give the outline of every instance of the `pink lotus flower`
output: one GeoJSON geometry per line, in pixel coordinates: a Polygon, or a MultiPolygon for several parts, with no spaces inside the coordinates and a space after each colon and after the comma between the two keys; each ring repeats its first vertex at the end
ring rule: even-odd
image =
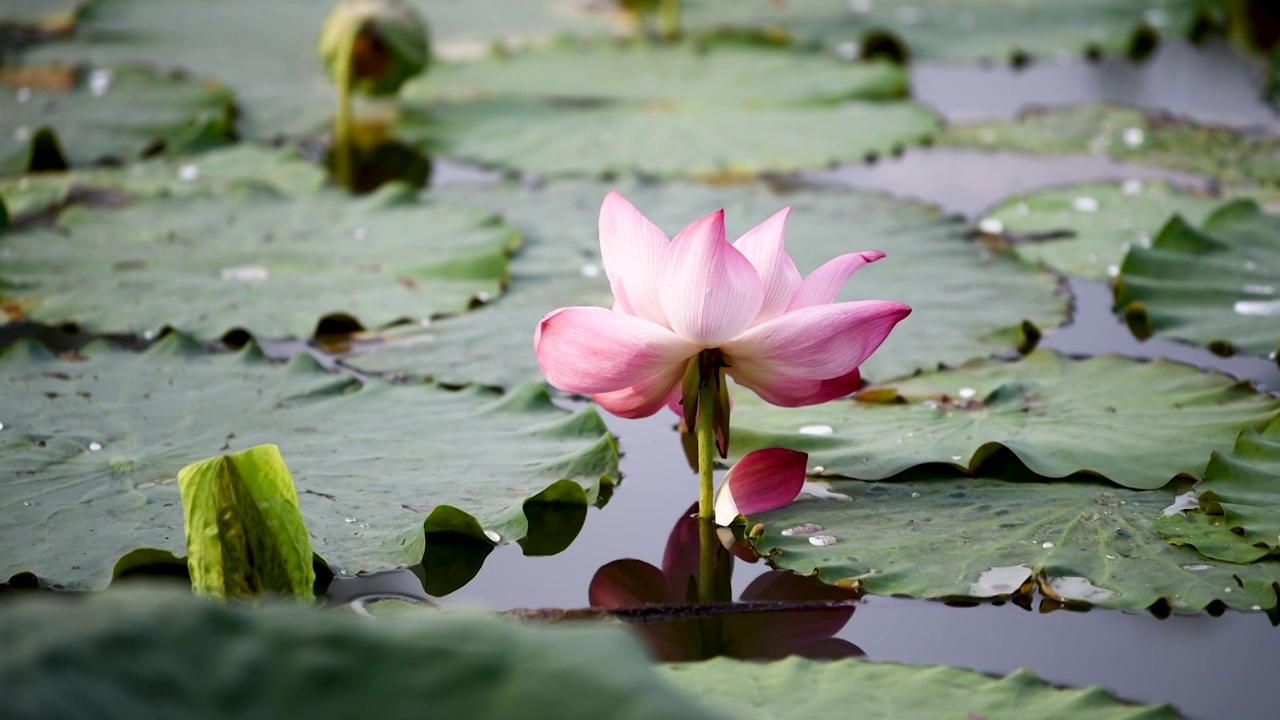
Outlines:
{"type": "Polygon", "coordinates": [[[782,448],[772,447],[750,452],[728,471],[715,495],[715,523],[727,527],[740,515],[750,515],[784,507],[796,498],[802,488],[807,472],[807,453],[782,448]]]}
{"type": "Polygon", "coordinates": [[[723,209],[692,223],[671,240],[616,191],[609,194],[602,205],[599,223],[602,260],[616,301],[612,310],[596,307],[565,307],[545,315],[535,333],[535,350],[541,367],[550,384],[564,391],[589,395],[614,415],[630,418],[650,416],[666,405],[679,412],[684,377],[690,361],[705,351],[714,351],[722,371],[772,404],[789,407],[812,405],[847,395],[862,386],[858,367],[880,346],[896,323],[911,313],[908,305],[878,300],[832,303],[839,289],[857,269],[884,256],[878,250],[836,256],[804,279],[784,248],[785,224],[790,208],[782,210],[730,244],[726,239],[723,209]]]}

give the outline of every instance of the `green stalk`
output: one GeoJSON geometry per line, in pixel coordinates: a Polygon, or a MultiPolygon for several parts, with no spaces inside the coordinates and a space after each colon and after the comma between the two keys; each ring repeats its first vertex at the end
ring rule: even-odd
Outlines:
{"type": "Polygon", "coordinates": [[[356,24],[341,38],[340,53],[340,61],[335,79],[338,89],[338,103],[334,120],[334,133],[332,149],[333,157],[333,171],[338,184],[349,189],[354,188],[354,179],[351,166],[353,135],[352,119],[351,84],[355,43],[361,28],[361,24],[356,24]]]}
{"type": "MultiPolygon", "coordinates": [[[[698,453],[699,479],[700,566],[699,583],[699,599],[703,602],[714,602],[715,566],[717,543],[714,520],[714,460],[715,456],[714,417],[715,392],[717,383],[715,377],[701,377],[699,385],[696,430],[698,453]]],[[[716,368],[712,371],[718,375],[720,369],[716,368]]]]}
{"type": "Polygon", "coordinates": [[[681,0],[660,0],[659,9],[659,21],[661,37],[668,40],[673,40],[679,38],[681,34],[681,0]]]}

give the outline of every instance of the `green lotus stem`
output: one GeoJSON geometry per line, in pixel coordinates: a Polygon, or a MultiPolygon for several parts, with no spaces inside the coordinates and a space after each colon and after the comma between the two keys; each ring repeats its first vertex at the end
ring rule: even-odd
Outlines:
{"type": "Polygon", "coordinates": [[[340,42],[339,61],[335,78],[338,91],[338,102],[334,119],[334,130],[332,147],[333,159],[333,171],[338,184],[349,189],[355,186],[351,160],[353,152],[353,131],[351,91],[351,81],[353,69],[355,44],[362,28],[358,22],[347,29],[340,42]]]}
{"type": "Polygon", "coordinates": [[[700,378],[696,426],[699,473],[699,493],[698,516],[700,528],[700,568],[698,588],[700,602],[714,602],[715,581],[716,539],[714,517],[714,470],[715,446],[714,427],[716,382],[714,378],[700,378]]]}
{"type": "Polygon", "coordinates": [[[681,34],[681,0],[660,0],[659,9],[660,33],[664,39],[677,39],[681,34]]]}

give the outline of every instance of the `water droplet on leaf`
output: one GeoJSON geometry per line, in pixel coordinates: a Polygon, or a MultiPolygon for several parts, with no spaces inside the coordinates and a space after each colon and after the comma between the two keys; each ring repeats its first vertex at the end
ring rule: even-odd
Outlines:
{"type": "Polygon", "coordinates": [[[238,266],[221,269],[221,279],[225,281],[254,282],[262,282],[268,279],[269,273],[266,268],[259,266],[238,266]]]}
{"type": "Polygon", "coordinates": [[[1095,198],[1081,196],[1083,197],[1078,197],[1073,200],[1073,206],[1076,211],[1086,213],[1090,213],[1097,212],[1099,208],[1099,203],[1095,198]]]}
{"type": "Polygon", "coordinates": [[[810,523],[806,523],[781,530],[780,534],[784,536],[801,536],[810,535],[819,532],[823,529],[820,525],[810,523]]]}
{"type": "Polygon", "coordinates": [[[194,164],[183,164],[179,170],[179,177],[182,181],[189,182],[195,181],[199,176],[200,172],[198,166],[194,164]]]}
{"type": "Polygon", "coordinates": [[[990,235],[998,235],[1004,232],[1005,227],[1002,221],[997,218],[993,218],[989,217],[984,219],[979,222],[978,227],[982,233],[990,235]]]}
{"type": "Polygon", "coordinates": [[[809,537],[809,544],[820,547],[830,546],[836,544],[837,540],[834,536],[828,535],[816,535],[809,537]]]}
{"type": "Polygon", "coordinates": [[[487,538],[492,542],[496,544],[500,542],[501,538],[500,534],[494,531],[490,530],[485,530],[484,533],[487,538]]]}
{"type": "Polygon", "coordinates": [[[108,92],[111,86],[113,73],[111,69],[104,68],[91,71],[88,77],[88,84],[91,94],[96,97],[100,97],[108,92]]]}
{"type": "Polygon", "coordinates": [[[1129,149],[1135,149],[1141,146],[1145,139],[1145,133],[1141,128],[1135,127],[1125,128],[1122,134],[1122,141],[1129,149]]]}
{"type": "Polygon", "coordinates": [[[802,434],[820,436],[824,436],[833,434],[834,430],[830,425],[807,425],[799,428],[798,432],[802,434]]]}
{"type": "Polygon", "coordinates": [[[97,452],[103,449],[103,445],[95,441],[88,444],[88,449],[92,452],[97,452]]]}

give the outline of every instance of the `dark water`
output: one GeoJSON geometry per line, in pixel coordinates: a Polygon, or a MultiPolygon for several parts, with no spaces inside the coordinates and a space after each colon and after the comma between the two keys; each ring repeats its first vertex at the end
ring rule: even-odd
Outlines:
{"type": "MultiPolygon", "coordinates": [[[[927,664],[944,663],[1000,674],[1025,666],[1054,683],[1075,686],[1101,684],[1134,701],[1171,702],[1193,719],[1280,717],[1280,685],[1272,679],[1280,632],[1263,615],[1175,616],[1167,619],[1110,611],[1038,613],[1011,605],[959,608],[926,601],[874,597],[865,599],[839,636],[860,646],[871,659],[927,664]]],[[[1202,121],[1275,130],[1280,123],[1258,96],[1258,70],[1221,47],[1171,46],[1141,66],[1118,60],[1040,64],[1019,72],[1003,68],[918,67],[914,73],[916,95],[954,120],[1013,116],[1024,105],[1107,101],[1175,111],[1202,121]]],[[[686,464],[671,415],[636,421],[605,418],[622,443],[624,481],[605,510],[591,509],[580,537],[563,553],[549,557],[524,557],[517,546],[503,546],[490,555],[478,576],[463,588],[437,601],[446,606],[479,606],[493,609],[586,606],[588,583],[598,567],[618,558],[637,558],[659,566],[669,530],[696,497],[696,477],[686,464]]],[[[912,151],[902,158],[808,175],[817,184],[877,189],[934,203],[948,211],[975,216],[1007,195],[1065,183],[1108,179],[1161,178],[1188,185],[1204,185],[1203,178],[1115,163],[1096,157],[1036,158],[938,149],[912,151]]],[[[1273,362],[1259,358],[1220,358],[1198,348],[1160,340],[1139,343],[1110,313],[1110,291],[1102,281],[1071,281],[1077,307],[1072,324],[1045,337],[1044,345],[1075,354],[1121,353],[1136,357],[1165,356],[1249,379],[1270,390],[1280,390],[1280,373],[1273,362]]],[[[336,581],[330,592],[336,595],[390,592],[422,594],[415,576],[408,573],[336,581]]],[[[483,182],[485,174],[445,165],[436,181],[483,182]]],[[[767,567],[738,562],[735,572],[735,594],[767,567]]]]}

